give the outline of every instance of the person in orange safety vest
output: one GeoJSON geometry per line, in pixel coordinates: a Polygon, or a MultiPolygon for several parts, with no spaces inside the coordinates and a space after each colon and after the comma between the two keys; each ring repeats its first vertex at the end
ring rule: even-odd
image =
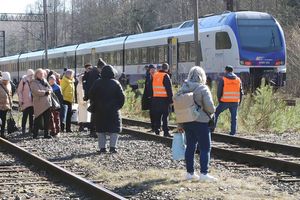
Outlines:
{"type": "Polygon", "coordinates": [[[237,126],[237,119],[238,107],[240,103],[242,100],[243,92],[242,83],[240,79],[237,75],[233,73],[233,67],[229,65],[228,64],[225,68],[225,74],[219,82],[218,87],[217,94],[219,102],[219,104],[216,109],[215,118],[215,126],[217,125],[217,121],[220,114],[224,111],[228,109],[230,109],[229,110],[231,114],[231,130],[230,135],[234,135],[236,134],[237,126]]]}
{"type": "Polygon", "coordinates": [[[167,73],[169,70],[169,66],[167,63],[163,63],[165,64],[162,64],[161,68],[158,72],[154,73],[152,80],[152,85],[151,92],[152,90],[151,110],[153,114],[153,126],[155,134],[160,135],[161,121],[163,122],[163,126],[162,127],[164,134],[164,136],[168,137],[172,136],[169,133],[168,122],[168,118],[170,111],[170,107],[173,102],[172,97],[173,97],[171,80],[169,74],[167,73]]]}

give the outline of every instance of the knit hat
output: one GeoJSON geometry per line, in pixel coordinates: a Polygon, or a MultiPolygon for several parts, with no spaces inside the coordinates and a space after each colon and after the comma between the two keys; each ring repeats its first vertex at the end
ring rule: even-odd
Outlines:
{"type": "Polygon", "coordinates": [[[51,75],[50,77],[49,75],[49,80],[52,79],[55,81],[56,81],[56,79],[55,75],[51,75]]]}
{"type": "Polygon", "coordinates": [[[228,64],[225,68],[226,71],[229,72],[233,72],[233,66],[229,65],[228,64]]]}
{"type": "Polygon", "coordinates": [[[2,72],[2,80],[4,80],[11,81],[11,77],[9,72],[2,72]]]}
{"type": "Polygon", "coordinates": [[[150,64],[149,67],[149,69],[156,69],[156,67],[152,64],[150,64]]]}
{"type": "Polygon", "coordinates": [[[26,75],[29,76],[34,75],[34,71],[32,69],[28,69],[26,75]]]}

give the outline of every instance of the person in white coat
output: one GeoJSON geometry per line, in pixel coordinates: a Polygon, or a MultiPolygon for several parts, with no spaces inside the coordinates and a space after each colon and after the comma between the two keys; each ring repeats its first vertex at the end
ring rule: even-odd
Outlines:
{"type": "Polygon", "coordinates": [[[77,94],[78,106],[78,115],[79,131],[83,131],[85,127],[89,126],[91,119],[91,113],[87,111],[88,107],[89,107],[89,103],[88,101],[84,101],[84,96],[83,83],[82,79],[84,74],[83,73],[78,76],[77,94]]]}

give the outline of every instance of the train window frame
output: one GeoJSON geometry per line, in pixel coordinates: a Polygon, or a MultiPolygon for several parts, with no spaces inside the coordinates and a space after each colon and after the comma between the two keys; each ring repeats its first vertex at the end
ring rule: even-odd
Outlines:
{"type": "MultiPolygon", "coordinates": [[[[188,62],[195,62],[196,58],[195,52],[194,47],[195,49],[194,44],[194,42],[189,42],[189,46],[187,47],[189,47],[188,58],[188,62]]],[[[202,52],[201,43],[199,40],[200,59],[200,61],[203,61],[203,57],[202,52]]]]}
{"type": "Polygon", "coordinates": [[[222,32],[216,32],[215,35],[215,49],[218,50],[231,49],[232,47],[232,43],[229,35],[228,32],[224,31],[220,31],[222,32]]]}
{"type": "Polygon", "coordinates": [[[132,64],[134,65],[138,65],[140,63],[139,60],[139,49],[138,48],[134,48],[133,50],[132,48],[132,56],[131,54],[132,58],[132,64]]]}
{"type": "Polygon", "coordinates": [[[187,48],[187,43],[179,43],[178,46],[178,54],[179,54],[178,58],[179,62],[187,62],[188,60],[188,58],[187,53],[188,55],[187,48]],[[183,54],[182,52],[183,50],[183,54]]]}
{"type": "Polygon", "coordinates": [[[131,65],[132,63],[132,49],[127,49],[125,54],[126,58],[126,63],[127,65],[131,65]]]}
{"type": "Polygon", "coordinates": [[[141,63],[142,64],[147,64],[149,60],[148,55],[148,48],[144,47],[145,48],[141,48],[140,52],[140,56],[141,58],[140,57],[141,63]]]}
{"type": "Polygon", "coordinates": [[[166,55],[165,57],[166,53],[165,50],[165,46],[162,45],[157,47],[158,51],[158,63],[165,63],[166,61],[165,59],[166,55]]]}
{"type": "Polygon", "coordinates": [[[155,51],[156,53],[156,48],[154,47],[148,47],[148,51],[149,63],[151,64],[155,64],[156,62],[156,55],[155,51]]]}

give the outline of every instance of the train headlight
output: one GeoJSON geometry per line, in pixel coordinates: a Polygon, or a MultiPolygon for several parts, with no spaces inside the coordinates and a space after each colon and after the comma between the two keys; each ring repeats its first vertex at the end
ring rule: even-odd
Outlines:
{"type": "Polygon", "coordinates": [[[284,61],[280,60],[276,60],[275,62],[275,66],[277,66],[284,65],[284,61]]]}

